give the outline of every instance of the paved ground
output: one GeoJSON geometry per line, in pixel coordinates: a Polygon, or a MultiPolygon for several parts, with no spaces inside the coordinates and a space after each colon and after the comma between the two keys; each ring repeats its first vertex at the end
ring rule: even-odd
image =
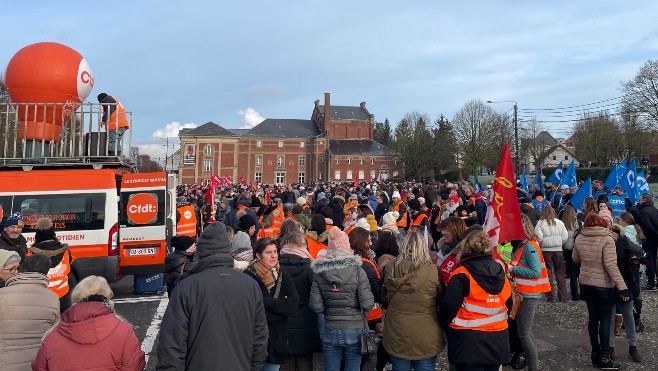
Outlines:
{"type": "MultiPolygon", "coordinates": [[[[594,370],[589,361],[589,342],[587,334],[587,315],[585,303],[581,301],[564,303],[541,303],[538,309],[535,322],[534,333],[538,344],[541,370],[594,370]]],[[[132,275],[111,286],[115,292],[115,310],[123,317],[132,324],[139,339],[142,343],[142,349],[147,353],[148,361],[146,370],[155,370],[156,359],[155,352],[160,321],[166,307],[167,297],[155,295],[132,295],[132,275]]],[[[639,334],[639,349],[645,361],[641,364],[633,363],[628,356],[628,345],[624,337],[617,337],[617,361],[623,365],[623,370],[658,370],[658,340],[656,335],[658,327],[658,292],[644,292],[644,311],[642,316],[647,328],[644,333],[639,334]]],[[[448,370],[445,350],[439,357],[436,370],[448,370]]],[[[317,354],[315,360],[316,370],[323,370],[321,355],[317,354]]],[[[369,361],[367,371],[375,369],[369,361]]]]}

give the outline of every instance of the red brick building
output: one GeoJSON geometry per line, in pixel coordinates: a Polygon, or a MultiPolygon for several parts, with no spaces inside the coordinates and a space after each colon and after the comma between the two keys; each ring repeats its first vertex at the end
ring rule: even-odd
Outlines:
{"type": "Polygon", "coordinates": [[[374,116],[367,109],[364,101],[358,106],[331,106],[330,93],[326,93],[323,106],[316,100],[310,120],[298,119],[267,119],[251,129],[226,129],[212,122],[193,129],[180,130],[181,152],[179,167],[179,181],[184,184],[208,180],[212,175],[227,176],[235,183],[240,177],[251,184],[256,180],[265,184],[365,180],[403,176],[403,165],[393,150],[373,140],[374,126],[374,116]]]}

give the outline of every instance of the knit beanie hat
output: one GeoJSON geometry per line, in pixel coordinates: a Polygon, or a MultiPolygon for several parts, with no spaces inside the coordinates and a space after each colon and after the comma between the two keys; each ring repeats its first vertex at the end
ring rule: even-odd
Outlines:
{"type": "Polygon", "coordinates": [[[387,224],[395,224],[397,220],[399,217],[399,213],[394,211],[393,212],[389,212],[384,215],[382,220],[382,224],[386,225],[387,224]]]}
{"type": "Polygon", "coordinates": [[[41,218],[37,220],[35,231],[35,243],[39,243],[45,241],[56,240],[56,236],[55,231],[53,224],[51,220],[47,218],[41,218]]]}
{"type": "Polygon", "coordinates": [[[215,222],[205,227],[197,243],[197,248],[196,253],[199,258],[204,258],[214,254],[224,254],[228,255],[231,249],[232,245],[231,241],[226,231],[226,226],[220,222],[215,222]]]}
{"type": "Polygon", "coordinates": [[[175,250],[184,251],[188,249],[190,247],[195,243],[195,239],[189,236],[175,236],[171,238],[171,244],[175,250]]]}
{"type": "Polygon", "coordinates": [[[379,229],[377,225],[377,223],[374,217],[374,215],[370,214],[368,214],[365,219],[366,219],[369,225],[369,232],[376,231],[379,229]]]}
{"type": "Polygon", "coordinates": [[[347,234],[338,228],[333,228],[329,230],[328,237],[328,250],[340,250],[352,253],[351,246],[350,248],[349,238],[347,234]]]}
{"type": "Polygon", "coordinates": [[[244,231],[250,230],[248,229],[256,225],[256,223],[250,215],[245,213],[244,215],[240,216],[239,217],[239,228],[244,231]]]}
{"type": "Polygon", "coordinates": [[[416,211],[420,211],[421,206],[419,201],[416,199],[411,199],[410,201],[409,199],[408,206],[409,208],[416,211]]]}
{"type": "Polygon", "coordinates": [[[366,218],[359,218],[355,224],[354,226],[360,228],[362,228],[368,231],[370,231],[370,225],[367,220],[366,218]]]}
{"type": "Polygon", "coordinates": [[[251,254],[253,253],[253,249],[251,244],[251,240],[248,234],[242,231],[238,231],[233,237],[232,246],[230,254],[234,257],[239,254],[243,252],[247,251],[251,254]]]}
{"type": "Polygon", "coordinates": [[[20,213],[14,213],[14,214],[7,218],[7,219],[4,224],[4,228],[5,227],[16,225],[22,228],[24,227],[24,223],[23,218],[20,213]]]}
{"type": "Polygon", "coordinates": [[[0,269],[4,268],[5,265],[9,259],[13,256],[15,256],[19,257],[19,255],[17,252],[3,249],[0,249],[0,269]]]}

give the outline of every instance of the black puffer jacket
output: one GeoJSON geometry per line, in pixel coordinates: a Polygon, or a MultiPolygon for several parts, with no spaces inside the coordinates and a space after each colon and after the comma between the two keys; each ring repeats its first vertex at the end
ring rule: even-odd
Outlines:
{"type": "Polygon", "coordinates": [[[310,309],[309,304],[310,293],[313,280],[313,272],[310,267],[311,260],[295,255],[283,253],[279,256],[279,261],[282,271],[293,279],[299,299],[297,311],[288,317],[288,353],[294,355],[302,355],[322,351],[322,345],[317,324],[317,315],[310,309]]]}
{"type": "Polygon", "coordinates": [[[332,214],[331,218],[333,222],[334,227],[339,227],[337,228],[343,229],[343,223],[345,216],[343,211],[345,202],[345,200],[341,195],[337,195],[332,198],[329,204],[332,210],[332,214]]]}
{"type": "Polygon", "coordinates": [[[653,247],[658,246],[658,211],[651,200],[647,202],[644,202],[638,205],[638,218],[636,222],[642,229],[645,235],[646,240],[643,246],[648,247],[653,247]]]}
{"type": "Polygon", "coordinates": [[[167,255],[165,259],[165,266],[164,273],[168,296],[170,297],[178,279],[182,275],[189,272],[193,266],[193,261],[194,253],[189,253],[184,251],[176,250],[175,251],[167,255]]]}
{"type": "MultiPolygon", "coordinates": [[[[509,360],[510,349],[509,345],[508,330],[493,332],[480,331],[474,330],[452,329],[449,325],[456,316],[464,301],[464,298],[469,296],[470,290],[470,280],[463,272],[453,276],[447,285],[443,299],[439,309],[439,323],[447,331],[448,349],[448,358],[450,363],[465,365],[481,365],[506,364],[509,360]]],[[[475,257],[465,260],[462,264],[469,272],[481,288],[490,294],[498,294],[502,291],[505,281],[505,273],[500,265],[494,261],[492,257],[488,255],[475,257]]],[[[511,295],[505,302],[509,310],[512,306],[512,300],[511,295]]]]}
{"type": "MultiPolygon", "coordinates": [[[[640,296],[640,282],[635,280],[634,277],[631,266],[631,258],[636,257],[640,258],[644,256],[644,252],[641,247],[629,240],[624,234],[622,229],[615,242],[617,257],[617,265],[627,287],[631,294],[631,300],[640,296]]],[[[621,303],[619,299],[619,295],[615,295],[618,303],[621,303]]],[[[615,287],[615,291],[618,292],[618,291],[615,287]]]]}
{"type": "Polygon", "coordinates": [[[363,319],[361,313],[361,309],[366,313],[374,307],[374,301],[367,275],[361,267],[363,263],[358,255],[343,256],[322,258],[312,262],[311,267],[315,273],[310,298],[310,307],[315,313],[325,313],[325,328],[341,328],[346,329],[363,327],[363,319]]]}
{"type": "Polygon", "coordinates": [[[21,261],[24,260],[27,253],[27,242],[25,238],[21,233],[17,239],[11,239],[8,235],[4,229],[0,233],[0,249],[8,250],[17,252],[21,257],[21,261]]]}
{"type": "Polygon", "coordinates": [[[252,265],[250,265],[244,273],[256,280],[262,292],[269,333],[267,349],[268,355],[265,363],[283,364],[287,356],[288,332],[288,317],[294,313],[298,307],[298,295],[292,277],[282,271],[270,292],[265,286],[252,265]],[[281,280],[281,286],[279,294],[276,299],[274,296],[278,280],[281,280]]]}

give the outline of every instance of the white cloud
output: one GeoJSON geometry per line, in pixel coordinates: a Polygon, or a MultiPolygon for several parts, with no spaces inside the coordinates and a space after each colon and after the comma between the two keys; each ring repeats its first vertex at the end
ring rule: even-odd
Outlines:
{"type": "Polygon", "coordinates": [[[140,144],[135,146],[139,148],[139,155],[149,155],[152,160],[156,161],[164,162],[165,158],[168,154],[170,157],[172,153],[172,149],[167,150],[165,144],[159,144],[140,144]]]}
{"type": "Polygon", "coordinates": [[[194,128],[198,126],[193,123],[187,123],[181,124],[178,122],[172,122],[168,124],[162,129],[157,129],[152,135],[153,138],[159,137],[160,138],[177,138],[180,130],[184,128],[194,128]]]}
{"type": "Polygon", "coordinates": [[[252,108],[248,108],[245,110],[241,110],[237,112],[237,113],[240,118],[242,125],[242,129],[248,129],[252,128],[262,122],[265,118],[261,116],[259,112],[252,108]]]}

